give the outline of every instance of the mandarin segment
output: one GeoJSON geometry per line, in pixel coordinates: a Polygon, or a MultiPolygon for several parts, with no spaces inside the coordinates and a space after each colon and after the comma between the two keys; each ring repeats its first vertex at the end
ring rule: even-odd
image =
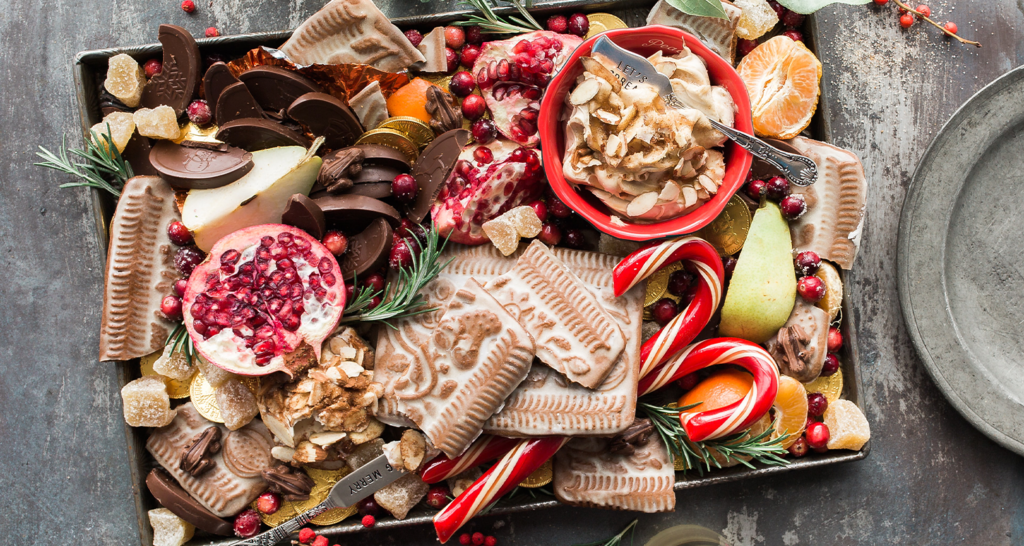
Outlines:
{"type": "Polygon", "coordinates": [[[820,93],[821,63],[801,42],[797,42],[786,36],[781,35],[770,39],[758,46],[740,62],[737,71],[746,85],[751,102],[754,129],[758,135],[784,139],[794,138],[808,126],[816,109],[820,93]]]}
{"type": "Polygon", "coordinates": [[[808,414],[808,405],[807,392],[803,384],[791,377],[781,374],[779,381],[779,385],[774,406],[776,427],[771,436],[772,440],[788,434],[788,438],[781,443],[781,447],[788,448],[799,438],[805,427],[808,414]]]}
{"type": "Polygon", "coordinates": [[[390,116],[395,117],[403,116],[416,118],[426,123],[430,123],[432,115],[426,110],[427,98],[427,91],[433,84],[421,78],[415,78],[399,89],[386,99],[386,105],[390,116]]]}
{"type": "Polygon", "coordinates": [[[870,439],[870,429],[868,421],[858,406],[849,400],[838,400],[830,403],[824,414],[824,422],[829,429],[830,435],[827,445],[828,449],[847,449],[856,451],[861,449],[870,439]]]}
{"type": "Polygon", "coordinates": [[[815,275],[824,282],[826,289],[825,296],[815,305],[829,313],[829,320],[834,321],[837,317],[841,307],[843,294],[843,285],[839,274],[835,267],[829,263],[823,261],[815,275]]]}

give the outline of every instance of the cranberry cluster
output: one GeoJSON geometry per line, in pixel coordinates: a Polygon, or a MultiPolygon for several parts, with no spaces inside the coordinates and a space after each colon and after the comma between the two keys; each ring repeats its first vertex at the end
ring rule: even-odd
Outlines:
{"type": "Polygon", "coordinates": [[[697,271],[688,263],[684,268],[674,272],[669,276],[667,291],[679,299],[678,304],[673,298],[662,298],[655,303],[651,310],[652,318],[662,326],[666,325],[688,306],[695,296],[697,288],[697,271]]]}
{"type": "Polygon", "coordinates": [[[471,534],[465,532],[459,536],[459,544],[464,546],[468,545],[479,546],[497,546],[497,540],[494,536],[486,535],[480,532],[475,532],[471,534]]]}
{"type": "Polygon", "coordinates": [[[808,210],[804,197],[799,194],[791,194],[790,185],[785,178],[777,176],[767,180],[755,179],[748,179],[744,190],[750,198],[760,202],[761,197],[766,197],[770,200],[778,202],[783,215],[788,220],[792,221],[803,215],[808,210]]]}
{"type": "Polygon", "coordinates": [[[589,20],[585,14],[581,13],[574,13],[568,17],[561,15],[555,15],[548,18],[546,22],[546,26],[547,30],[559,33],[570,33],[583,38],[589,32],[589,20]]]}
{"type": "Polygon", "coordinates": [[[177,321],[182,320],[182,297],[185,291],[188,278],[192,272],[205,258],[205,254],[195,246],[192,234],[181,221],[174,221],[167,226],[168,237],[172,243],[180,247],[176,252],[173,260],[176,268],[183,278],[176,280],[172,288],[172,294],[166,296],[162,299],[160,309],[162,314],[171,320],[177,321]]]}
{"type": "MultiPolygon", "coordinates": [[[[462,27],[458,26],[447,26],[444,30],[445,41],[446,45],[445,52],[448,72],[455,71],[460,64],[467,67],[471,67],[480,53],[480,46],[483,42],[483,34],[479,26],[462,27]]],[[[403,33],[413,46],[419,46],[423,39],[422,32],[411,28],[403,33]]]]}

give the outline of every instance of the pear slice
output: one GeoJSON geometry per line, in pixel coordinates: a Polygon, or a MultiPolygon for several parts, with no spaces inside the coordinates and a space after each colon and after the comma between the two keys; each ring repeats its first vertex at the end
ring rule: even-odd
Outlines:
{"type": "Polygon", "coordinates": [[[314,155],[317,146],[315,142],[309,150],[299,146],[276,147],[258,151],[252,153],[253,169],[243,177],[225,186],[213,189],[191,190],[185,200],[182,212],[182,222],[193,232],[196,245],[207,253],[219,239],[242,228],[269,223],[281,223],[283,213],[292,195],[299,194],[308,195],[314,183],[322,162],[321,158],[314,155]]]}

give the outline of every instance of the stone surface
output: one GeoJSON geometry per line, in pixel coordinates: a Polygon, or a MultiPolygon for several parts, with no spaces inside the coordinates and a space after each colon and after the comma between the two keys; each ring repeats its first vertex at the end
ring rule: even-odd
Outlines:
{"type": "MultiPolygon", "coordinates": [[[[1024,460],[975,431],[940,394],[920,363],[904,328],[896,291],[896,228],[907,184],[927,145],[956,108],[985,84],[1024,62],[1024,14],[1013,0],[929,2],[938,20],[954,19],[962,35],[982,40],[982,50],[943,40],[936,29],[917,24],[909,31],[900,30],[892,3],[882,7],[834,5],[819,13],[824,92],[831,100],[832,142],[862,157],[870,185],[866,225],[861,251],[849,277],[861,357],[865,407],[872,429],[872,450],[865,461],[680,492],[675,513],[639,517],[637,545],[673,524],[696,523],[724,534],[733,545],[796,544],[1015,544],[1024,539],[1024,460]]],[[[11,1],[0,16],[1,126],[9,137],[0,141],[0,262],[5,278],[0,298],[0,434],[19,441],[0,444],[0,501],[7,507],[0,521],[0,535],[9,543],[137,544],[138,539],[115,368],[96,361],[104,263],[85,189],[57,189],[68,177],[31,166],[37,145],[55,149],[63,132],[76,147],[82,140],[70,69],[76,51],[155,42],[159,23],[181,24],[198,36],[210,25],[227,34],[293,28],[324,3],[312,0],[263,3],[222,0],[189,15],[172,5],[87,0],[75,3],[11,1]]],[[[611,536],[637,515],[583,509],[560,508],[512,516],[482,516],[472,528],[496,535],[504,545],[575,544],[611,536]]],[[[437,544],[428,525],[402,530],[375,529],[377,543],[422,546],[437,544]]],[[[386,14],[418,15],[453,7],[456,2],[377,1],[386,14]]],[[[632,21],[642,20],[646,11],[631,13],[632,21]]]]}

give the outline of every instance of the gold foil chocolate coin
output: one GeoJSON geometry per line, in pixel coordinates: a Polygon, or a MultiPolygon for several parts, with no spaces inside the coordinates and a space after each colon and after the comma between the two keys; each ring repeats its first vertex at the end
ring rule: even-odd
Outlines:
{"type": "Polygon", "coordinates": [[[841,368],[830,376],[821,376],[810,382],[803,384],[808,393],[820,393],[824,395],[830,404],[840,399],[843,388],[843,376],[841,368]]]}
{"type": "Polygon", "coordinates": [[[668,282],[671,274],[683,268],[683,264],[679,262],[675,262],[656,272],[648,278],[645,295],[644,307],[649,307],[661,299],[667,297],[674,300],[678,303],[679,298],[667,292],[668,282]]]}
{"type": "Polygon", "coordinates": [[[376,128],[365,133],[357,140],[356,145],[367,144],[375,144],[385,146],[396,150],[403,154],[408,159],[410,164],[414,164],[418,156],[418,147],[408,136],[394,129],[382,128],[376,128]]]}
{"type": "MultiPolygon", "coordinates": [[[[351,472],[347,466],[337,470],[326,470],[304,467],[305,472],[315,481],[308,500],[300,501],[283,501],[279,509],[272,514],[260,514],[262,522],[271,527],[275,527],[311,509],[325,500],[334,484],[351,472]]],[[[357,512],[357,506],[345,508],[335,508],[327,511],[310,520],[314,524],[323,526],[335,524],[357,512]]],[[[257,510],[257,501],[253,501],[251,507],[257,510]]]]}
{"type": "Polygon", "coordinates": [[[741,198],[735,195],[730,199],[721,213],[709,224],[700,231],[700,236],[714,246],[721,256],[730,256],[740,251],[748,235],[752,219],[749,208],[741,198]]]}
{"type": "Polygon", "coordinates": [[[416,118],[407,116],[390,117],[380,124],[377,128],[393,129],[409,137],[418,148],[423,148],[434,139],[435,135],[431,127],[422,121],[416,118]]]}
{"type": "MultiPolygon", "coordinates": [[[[144,376],[153,375],[161,377],[167,385],[168,396],[172,399],[182,399],[189,398],[190,394],[190,390],[191,380],[181,381],[158,374],[153,368],[155,361],[162,355],[163,351],[161,350],[151,354],[141,357],[140,362],[141,374],[144,376]]],[[[197,368],[193,365],[193,380],[197,372],[197,368]]]]}
{"type": "MultiPolygon", "coordinates": [[[[198,413],[211,422],[220,423],[224,423],[219,407],[217,406],[214,389],[201,373],[196,373],[192,379],[189,391],[192,402],[198,413]]],[[[259,378],[253,377],[239,376],[239,380],[251,391],[255,394],[259,387],[259,378]]]]}
{"type": "Polygon", "coordinates": [[[595,13],[587,15],[589,25],[589,29],[584,39],[588,39],[596,35],[606,31],[615,29],[628,28],[627,24],[616,16],[606,13],[595,13]]]}
{"type": "Polygon", "coordinates": [[[552,461],[549,459],[539,468],[531,474],[519,484],[520,487],[531,488],[539,488],[552,482],[553,478],[553,468],[552,461]]]}

